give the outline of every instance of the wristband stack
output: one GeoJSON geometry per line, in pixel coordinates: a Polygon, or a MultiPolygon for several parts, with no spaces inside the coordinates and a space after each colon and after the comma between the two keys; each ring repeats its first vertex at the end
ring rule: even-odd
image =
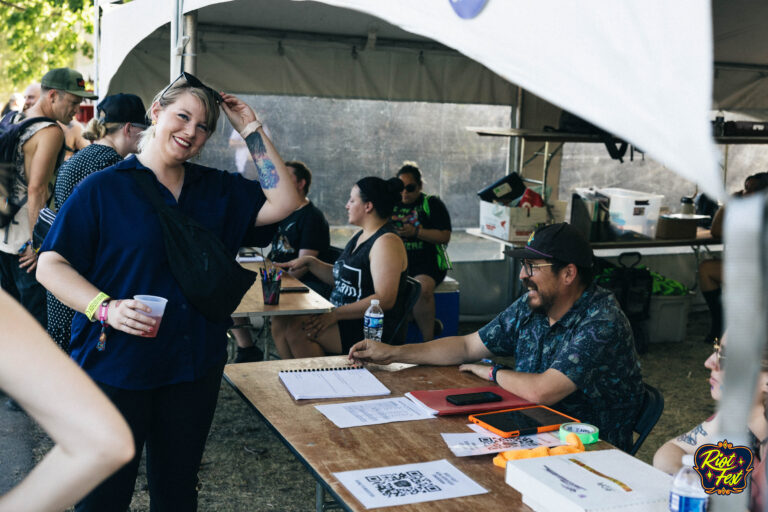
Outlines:
{"type": "Polygon", "coordinates": [[[92,322],[96,320],[95,316],[99,307],[105,300],[109,300],[110,298],[108,295],[100,291],[99,294],[91,300],[86,309],[85,312],[86,317],[92,322]]]}

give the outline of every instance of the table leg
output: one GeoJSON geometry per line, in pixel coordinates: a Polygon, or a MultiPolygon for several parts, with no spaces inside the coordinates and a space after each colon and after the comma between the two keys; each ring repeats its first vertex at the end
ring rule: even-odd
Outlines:
{"type": "Polygon", "coordinates": [[[326,501],[326,492],[324,486],[320,483],[316,481],[316,512],[323,512],[329,510],[344,509],[339,503],[334,500],[326,501]]]}

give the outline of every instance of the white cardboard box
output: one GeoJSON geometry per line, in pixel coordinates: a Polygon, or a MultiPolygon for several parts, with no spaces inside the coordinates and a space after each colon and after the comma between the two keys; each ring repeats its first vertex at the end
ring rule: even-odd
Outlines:
{"type": "Polygon", "coordinates": [[[536,227],[541,224],[563,222],[567,205],[567,201],[550,200],[553,219],[548,219],[547,208],[531,208],[509,207],[496,203],[480,201],[480,225],[482,233],[507,241],[516,242],[525,242],[536,227]]]}

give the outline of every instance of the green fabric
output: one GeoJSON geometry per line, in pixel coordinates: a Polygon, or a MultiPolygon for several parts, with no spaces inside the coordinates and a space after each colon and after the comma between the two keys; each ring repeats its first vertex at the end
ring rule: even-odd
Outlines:
{"type": "MultiPolygon", "coordinates": [[[[648,270],[652,278],[652,295],[669,296],[680,296],[689,294],[689,289],[683,284],[675,280],[663,276],[656,272],[648,270]]],[[[615,270],[614,266],[604,269],[601,273],[595,276],[595,279],[598,284],[605,284],[611,282],[611,277],[615,270]]],[[[641,269],[648,267],[639,264],[636,268],[641,269]]]]}

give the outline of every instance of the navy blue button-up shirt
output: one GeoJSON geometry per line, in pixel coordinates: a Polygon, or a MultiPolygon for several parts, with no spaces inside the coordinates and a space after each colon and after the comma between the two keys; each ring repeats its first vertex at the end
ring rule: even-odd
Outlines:
{"type": "MultiPolygon", "coordinates": [[[[128,170],[141,168],[150,173],[134,156],[85,178],[61,208],[40,251],[55,251],[63,257],[87,280],[114,299],[127,299],[139,294],[162,296],[169,300],[156,338],[139,337],[109,328],[104,352],[95,350],[101,327],[98,322],[91,322],[81,313],[76,314],[72,323],[71,356],[95,380],[118,388],[137,390],[196,380],[225,356],[227,324],[210,322],[188,302],[172,275],[161,229],[155,210],[128,170]]],[[[246,180],[242,176],[187,163],[183,187],[177,203],[170,191],[155,179],[155,183],[164,200],[216,233],[234,256],[247,233],[270,243],[275,226],[253,228],[256,216],[266,199],[259,183],[246,180]]]]}
{"type": "Polygon", "coordinates": [[[542,373],[551,367],[566,375],[578,389],[556,404],[553,408],[587,423],[595,424],[600,430],[600,437],[625,450],[630,449],[632,442],[632,429],[642,404],[643,392],[641,373],[630,325],[612,293],[594,284],[588,287],[567,313],[551,327],[547,315],[532,311],[528,305],[526,293],[479,331],[479,336],[488,349],[495,355],[515,356],[515,370],[528,373],[542,373]]]}

